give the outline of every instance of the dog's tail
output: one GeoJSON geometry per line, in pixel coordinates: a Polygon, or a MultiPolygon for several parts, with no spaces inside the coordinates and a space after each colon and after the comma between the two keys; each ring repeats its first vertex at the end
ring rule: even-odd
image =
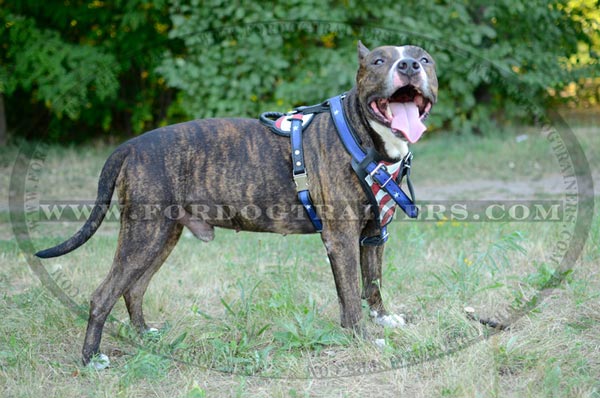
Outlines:
{"type": "Polygon", "coordinates": [[[129,145],[123,145],[116,149],[107,160],[102,170],[99,178],[97,198],[93,209],[88,219],[81,229],[74,235],[66,241],[54,247],[37,252],[35,255],[40,258],[49,258],[61,256],[74,250],[82,245],[96,232],[103,220],[109,208],[112,196],[118,176],[125,159],[129,153],[129,145]]]}

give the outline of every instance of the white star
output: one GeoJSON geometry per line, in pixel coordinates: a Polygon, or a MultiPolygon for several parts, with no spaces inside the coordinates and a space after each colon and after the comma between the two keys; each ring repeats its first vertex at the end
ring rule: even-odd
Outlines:
{"type": "Polygon", "coordinates": [[[311,205],[307,205],[304,207],[308,210],[310,210],[312,208],[311,205]]]}
{"type": "Polygon", "coordinates": [[[397,192],[394,193],[394,198],[398,198],[399,197],[399,193],[397,192]]]}
{"type": "Polygon", "coordinates": [[[334,113],[336,116],[339,112],[340,111],[336,109],[334,112],[334,113]]]}

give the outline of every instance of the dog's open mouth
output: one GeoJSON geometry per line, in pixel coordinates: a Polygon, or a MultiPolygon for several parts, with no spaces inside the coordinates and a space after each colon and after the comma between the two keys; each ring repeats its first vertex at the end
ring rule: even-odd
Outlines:
{"type": "Polygon", "coordinates": [[[421,91],[414,86],[409,84],[398,89],[391,97],[375,99],[370,103],[370,107],[374,114],[381,123],[391,128],[393,132],[397,134],[401,133],[405,139],[414,144],[422,135],[426,128],[422,121],[426,118],[432,106],[431,101],[423,95],[421,91]]]}

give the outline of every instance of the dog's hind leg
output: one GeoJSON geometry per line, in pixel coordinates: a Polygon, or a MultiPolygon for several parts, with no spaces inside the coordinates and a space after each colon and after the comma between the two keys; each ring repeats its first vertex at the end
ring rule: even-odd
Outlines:
{"type": "Polygon", "coordinates": [[[160,268],[171,252],[179,240],[183,227],[181,224],[176,224],[172,229],[159,255],[153,261],[152,265],[125,291],[123,295],[130,318],[132,326],[140,333],[142,333],[149,330],[144,318],[143,309],[143,298],[151,279],[160,268]]]}
{"type": "MultiPolygon", "coordinates": [[[[90,313],[82,352],[83,363],[87,365],[93,356],[99,353],[99,348],[105,322],[116,301],[128,290],[134,289],[138,293],[147,282],[160,266],[172,248],[181,231],[181,226],[176,221],[164,218],[150,222],[146,221],[133,221],[125,208],[121,216],[121,229],[119,235],[118,245],[112,267],[108,275],[92,295],[90,306],[90,313]]],[[[139,304],[139,314],[141,317],[141,298],[138,294],[139,303],[135,300],[130,301],[130,304],[135,302],[133,312],[138,316],[136,312],[139,304]]],[[[135,322],[140,322],[139,317],[135,322]]]]}

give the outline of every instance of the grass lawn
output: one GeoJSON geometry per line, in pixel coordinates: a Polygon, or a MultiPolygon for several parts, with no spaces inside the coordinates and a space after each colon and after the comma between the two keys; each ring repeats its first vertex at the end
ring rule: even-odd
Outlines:
{"type": "MultiPolygon", "coordinates": [[[[101,350],[111,357],[111,367],[99,372],[80,365],[80,354],[87,318],[85,307],[91,294],[108,271],[116,245],[117,222],[106,221],[90,242],[71,254],[42,262],[45,268],[70,300],[82,309],[83,315],[66,307],[31,271],[28,254],[21,251],[12,233],[6,202],[0,202],[0,395],[4,397],[202,397],[225,396],[254,397],[348,397],[360,396],[457,397],[600,397],[600,277],[597,264],[600,259],[600,217],[593,217],[589,238],[576,264],[558,285],[548,285],[558,267],[554,260],[570,224],[566,221],[473,222],[440,218],[427,221],[394,221],[384,261],[383,296],[389,310],[406,315],[410,323],[401,329],[385,329],[367,322],[369,339],[355,339],[339,326],[339,311],[332,274],[318,235],[282,236],[217,230],[215,242],[202,243],[187,232],[153,280],[144,299],[147,320],[160,331],[141,338],[130,331],[124,303],[119,300],[105,329],[101,350]],[[464,307],[472,307],[481,318],[510,323],[507,330],[498,331],[466,317],[464,307]],[[531,311],[519,313],[536,299],[531,311]],[[372,343],[376,338],[386,342],[382,347],[372,343]]],[[[450,199],[488,200],[565,199],[565,181],[560,156],[540,128],[485,137],[434,136],[415,146],[413,182],[422,201],[450,199]]],[[[36,191],[41,200],[93,200],[100,168],[112,147],[49,148],[45,148],[36,191]]],[[[41,222],[29,237],[35,249],[45,248],[69,237],[81,226],[81,222],[41,222]]],[[[600,130],[595,120],[572,126],[595,176],[600,176],[600,130]]],[[[0,151],[1,185],[7,188],[17,148],[0,151]]]]}

